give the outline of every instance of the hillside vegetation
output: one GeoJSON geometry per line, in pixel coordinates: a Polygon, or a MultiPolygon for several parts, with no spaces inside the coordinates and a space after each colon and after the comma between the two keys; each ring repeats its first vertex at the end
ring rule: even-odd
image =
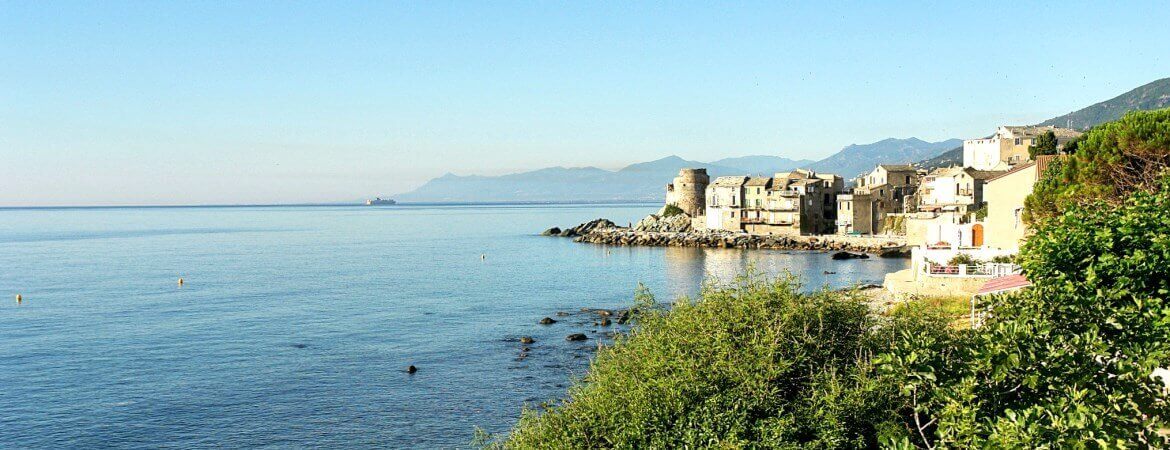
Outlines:
{"type": "MultiPolygon", "coordinates": [[[[1162,368],[1170,364],[1170,193],[1170,172],[1155,177],[1127,175],[1152,181],[1069,204],[1034,221],[1036,232],[1023,247],[1019,260],[1034,287],[1017,293],[994,297],[979,307],[991,313],[980,328],[964,329],[946,326],[951,317],[928,305],[908,303],[887,315],[875,315],[851,292],[800,293],[791,279],[769,280],[747,275],[726,288],[706,288],[697,300],[680,300],[668,311],[641,312],[634,332],[598,353],[587,376],[574,384],[565,399],[540,410],[528,410],[510,434],[480,443],[491,448],[1092,448],[1165,447],[1168,443],[1158,435],[1170,417],[1162,368]]],[[[1162,113],[1138,113],[1089,132],[1082,143],[1126,142],[1114,153],[1083,147],[1072,161],[1103,161],[1123,167],[1155,169],[1126,163],[1131,148],[1152,154],[1170,154],[1162,113]]],[[[1091,189],[1075,185],[1100,181],[1088,176],[1073,179],[1071,189],[1091,189]]]]}

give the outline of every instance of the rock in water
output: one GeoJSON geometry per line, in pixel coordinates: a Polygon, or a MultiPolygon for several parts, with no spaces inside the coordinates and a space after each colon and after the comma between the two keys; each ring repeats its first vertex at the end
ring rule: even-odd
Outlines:
{"type": "Polygon", "coordinates": [[[567,341],[584,341],[588,339],[588,337],[584,334],[580,333],[576,333],[574,334],[568,335],[566,338],[567,341]]]}
{"type": "Polygon", "coordinates": [[[407,373],[412,374],[416,373],[418,369],[417,368],[417,367],[413,365],[409,365],[407,369],[407,373]]]}
{"type": "Polygon", "coordinates": [[[543,325],[548,325],[552,324],[557,323],[557,321],[549,317],[544,317],[546,318],[541,319],[539,323],[543,325]]]}
{"type": "Polygon", "coordinates": [[[883,258],[911,258],[911,253],[909,249],[905,247],[893,247],[889,248],[883,249],[879,256],[883,258]]]}
{"type": "Polygon", "coordinates": [[[520,342],[523,344],[532,344],[536,341],[534,339],[528,336],[525,336],[520,338],[520,342]]]}
{"type": "Polygon", "coordinates": [[[834,260],[861,259],[867,259],[870,257],[864,253],[854,253],[842,251],[842,252],[833,253],[832,258],[834,260]]]}
{"type": "Polygon", "coordinates": [[[555,236],[560,234],[562,230],[558,227],[553,227],[548,229],[541,233],[542,236],[555,236]]]}

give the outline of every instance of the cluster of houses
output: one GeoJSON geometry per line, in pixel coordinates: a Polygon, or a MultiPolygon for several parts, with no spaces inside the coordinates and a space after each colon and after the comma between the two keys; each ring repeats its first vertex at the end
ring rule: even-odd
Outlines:
{"type": "Polygon", "coordinates": [[[850,188],[840,176],[801,169],[775,174],[771,177],[725,176],[710,180],[705,169],[683,169],[667,188],[667,204],[674,204],[692,217],[692,228],[762,234],[819,235],[823,234],[904,236],[908,245],[915,247],[915,260],[929,266],[931,262],[946,261],[961,253],[982,261],[1015,254],[1026,231],[1022,217],[1024,201],[1054,156],[1029,157],[1029,149],[1043,133],[1053,132],[1059,149],[1082,133],[1059,127],[1026,127],[1002,126],[990,137],[963,141],[963,164],[929,171],[907,164],[882,164],[852,180],[850,188]]]}

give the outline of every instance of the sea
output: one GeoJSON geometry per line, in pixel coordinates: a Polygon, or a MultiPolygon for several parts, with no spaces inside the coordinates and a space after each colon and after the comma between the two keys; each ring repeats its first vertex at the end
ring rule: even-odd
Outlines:
{"type": "Polygon", "coordinates": [[[601,217],[625,225],[657,210],[660,204],[590,205],[465,205],[50,208],[0,208],[0,448],[466,448],[476,429],[505,434],[527,407],[562,397],[572,380],[586,373],[593,350],[623,326],[601,326],[597,315],[584,309],[629,307],[640,283],[664,303],[696,294],[704,283],[725,282],[748,268],[773,275],[794,273],[808,290],[880,282],[885,274],[906,267],[905,260],[879,259],[834,261],[824,252],[603,246],[538,235],[544,228],[570,226],[601,217]],[[569,342],[565,337],[585,333],[587,341],[569,342]],[[541,326],[544,316],[559,322],[541,326]]]}

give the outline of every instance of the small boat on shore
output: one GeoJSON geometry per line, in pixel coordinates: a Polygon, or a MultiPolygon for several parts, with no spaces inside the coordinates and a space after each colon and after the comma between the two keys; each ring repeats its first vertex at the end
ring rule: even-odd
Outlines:
{"type": "Polygon", "coordinates": [[[394,205],[396,204],[396,201],[392,199],[381,199],[379,196],[374,199],[368,199],[365,204],[368,206],[394,205]]]}

